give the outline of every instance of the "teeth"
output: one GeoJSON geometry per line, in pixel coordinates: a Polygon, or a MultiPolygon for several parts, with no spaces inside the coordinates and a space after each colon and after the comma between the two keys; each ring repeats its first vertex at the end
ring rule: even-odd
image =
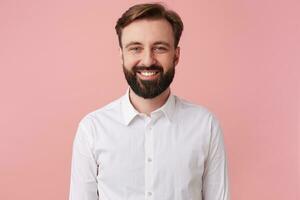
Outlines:
{"type": "Polygon", "coordinates": [[[157,73],[155,72],[150,72],[144,71],[140,73],[144,76],[151,76],[157,73]]]}

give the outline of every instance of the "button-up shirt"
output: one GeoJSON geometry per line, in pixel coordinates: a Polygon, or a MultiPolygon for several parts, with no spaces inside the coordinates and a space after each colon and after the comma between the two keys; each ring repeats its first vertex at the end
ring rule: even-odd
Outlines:
{"type": "Polygon", "coordinates": [[[88,114],[80,121],[73,145],[70,192],[70,200],[152,200],[229,200],[227,168],[222,132],[218,122],[212,113],[202,106],[193,104],[171,94],[163,106],[147,115],[138,112],[129,101],[129,88],[124,96],[101,108],[88,114]]]}

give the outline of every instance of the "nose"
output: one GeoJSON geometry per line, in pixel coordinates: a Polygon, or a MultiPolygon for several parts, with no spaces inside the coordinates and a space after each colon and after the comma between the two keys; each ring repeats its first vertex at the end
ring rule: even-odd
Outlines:
{"type": "Polygon", "coordinates": [[[156,59],[154,53],[150,50],[145,50],[142,56],[141,60],[141,64],[144,66],[148,67],[152,65],[156,64],[156,59]]]}

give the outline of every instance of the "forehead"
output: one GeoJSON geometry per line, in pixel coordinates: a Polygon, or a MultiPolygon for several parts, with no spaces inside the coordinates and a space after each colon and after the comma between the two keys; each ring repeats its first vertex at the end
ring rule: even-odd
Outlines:
{"type": "Polygon", "coordinates": [[[126,44],[133,42],[138,42],[145,45],[152,44],[156,42],[161,41],[168,43],[169,43],[171,47],[174,43],[174,39],[172,27],[170,23],[167,20],[163,19],[150,20],[148,19],[140,19],[142,20],[137,20],[133,22],[127,26],[122,30],[122,36],[121,40],[122,42],[122,46],[126,46],[126,44]]]}

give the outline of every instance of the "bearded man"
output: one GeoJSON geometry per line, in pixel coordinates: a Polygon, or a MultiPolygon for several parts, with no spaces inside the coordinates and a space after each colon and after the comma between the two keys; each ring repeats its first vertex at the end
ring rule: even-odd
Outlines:
{"type": "Polygon", "coordinates": [[[118,36],[124,74],[129,86],[124,96],[99,109],[88,114],[81,120],[74,140],[72,162],[70,192],[69,200],[139,200],[143,199],[156,200],[229,200],[228,178],[225,151],[222,133],[220,126],[214,115],[202,106],[191,103],[180,98],[171,93],[170,86],[174,77],[176,66],[179,62],[180,52],[179,42],[183,28],[183,24],[179,15],[175,12],[167,9],[160,4],[139,4],[131,7],[119,18],[115,27],[118,36]]]}

